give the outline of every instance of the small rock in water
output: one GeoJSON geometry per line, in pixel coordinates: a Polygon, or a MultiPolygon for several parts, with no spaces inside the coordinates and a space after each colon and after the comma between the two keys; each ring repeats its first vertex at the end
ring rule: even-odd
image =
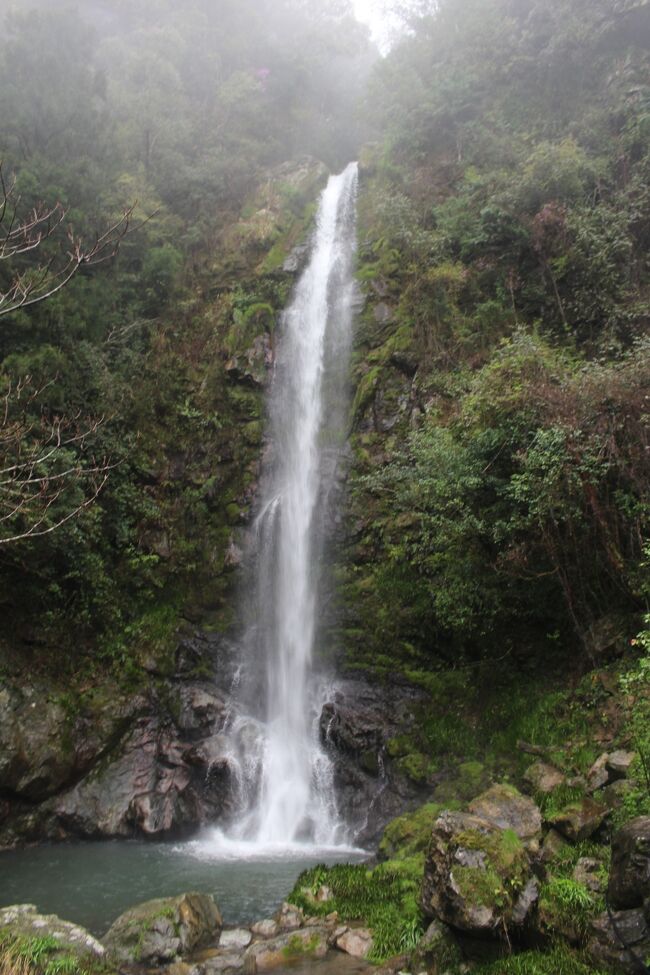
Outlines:
{"type": "Polygon", "coordinates": [[[273,939],[255,943],[248,948],[243,958],[243,963],[247,971],[263,972],[282,967],[286,968],[289,961],[303,957],[316,958],[323,958],[327,952],[327,943],[326,932],[322,929],[310,928],[298,931],[288,932],[273,939]]]}
{"type": "Polygon", "coordinates": [[[240,929],[222,930],[219,942],[219,947],[225,949],[242,950],[248,947],[252,940],[252,935],[250,930],[241,928],[240,929]]]}

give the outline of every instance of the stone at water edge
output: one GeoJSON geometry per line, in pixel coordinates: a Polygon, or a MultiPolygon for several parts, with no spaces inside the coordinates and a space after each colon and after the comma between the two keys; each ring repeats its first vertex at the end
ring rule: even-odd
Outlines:
{"type": "Polygon", "coordinates": [[[248,947],[252,940],[252,934],[250,930],[242,928],[236,929],[222,930],[219,942],[219,948],[221,949],[237,951],[242,950],[248,947]]]}
{"type": "Polygon", "coordinates": [[[372,949],[373,943],[372,932],[366,928],[350,928],[336,939],[335,944],[338,949],[353,957],[363,959],[367,958],[372,949]]]}
{"type": "Polygon", "coordinates": [[[251,930],[254,936],[265,938],[273,938],[279,933],[280,929],[279,924],[273,919],[264,919],[252,925],[251,930]]]}
{"type": "Polygon", "coordinates": [[[299,929],[304,924],[304,915],[301,909],[284,901],[275,919],[281,931],[291,931],[299,929]]]}
{"type": "Polygon", "coordinates": [[[312,927],[285,933],[274,938],[252,944],[246,951],[244,957],[244,966],[247,971],[265,972],[285,966],[292,961],[302,957],[317,958],[322,958],[328,953],[327,934],[325,929],[312,927]]]}
{"type": "Polygon", "coordinates": [[[189,954],[198,948],[217,942],[222,926],[221,915],[211,895],[196,893],[187,893],[173,898],[159,898],[137,905],[120,916],[113,924],[104,938],[104,943],[110,956],[121,963],[152,963],[167,962],[189,954]]]}
{"type": "Polygon", "coordinates": [[[646,899],[650,897],[650,817],[645,816],[632,819],[614,835],[612,842],[612,858],[608,890],[608,898],[612,907],[619,909],[640,907],[646,899]]]}

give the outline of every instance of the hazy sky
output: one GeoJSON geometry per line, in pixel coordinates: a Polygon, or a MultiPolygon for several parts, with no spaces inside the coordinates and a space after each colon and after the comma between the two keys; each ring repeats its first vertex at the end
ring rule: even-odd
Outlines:
{"type": "Polygon", "coordinates": [[[353,0],[356,15],[359,19],[368,24],[371,28],[374,39],[383,50],[388,43],[389,27],[382,9],[382,5],[381,0],[353,0]]]}

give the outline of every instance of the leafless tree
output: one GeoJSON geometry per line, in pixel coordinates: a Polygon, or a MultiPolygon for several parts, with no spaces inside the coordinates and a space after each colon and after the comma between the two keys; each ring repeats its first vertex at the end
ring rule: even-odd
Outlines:
{"type": "Polygon", "coordinates": [[[0,162],[0,262],[16,260],[39,250],[45,242],[62,230],[63,242],[50,259],[9,274],[9,284],[0,289],[0,317],[46,300],[64,288],[82,267],[94,267],[115,257],[122,241],[132,228],[132,221],[135,205],[124,211],[117,221],[90,242],[77,235],[71,225],[66,225],[67,211],[59,201],[53,207],[43,203],[38,204],[25,216],[20,215],[21,198],[16,192],[16,179],[7,182],[0,162]]]}
{"type": "Polygon", "coordinates": [[[50,534],[75,517],[95,502],[106,484],[113,466],[107,457],[98,458],[91,453],[92,439],[104,421],[104,417],[88,419],[79,413],[71,417],[57,416],[29,420],[30,408],[35,406],[46,387],[36,387],[28,377],[8,386],[3,396],[0,417],[0,546],[26,539],[50,534]]]}
{"type": "MultiPolygon", "coordinates": [[[[113,465],[107,457],[94,457],[91,443],[104,421],[104,417],[62,416],[38,409],[49,383],[39,387],[27,376],[15,381],[4,379],[4,389],[0,394],[0,546],[50,534],[77,516],[95,502],[106,484],[113,465]]],[[[21,199],[17,192],[15,179],[7,180],[0,162],[0,264],[8,262],[7,284],[0,287],[0,318],[45,301],[63,289],[82,268],[96,267],[115,257],[125,236],[132,231],[133,205],[102,233],[87,241],[77,234],[67,220],[67,210],[60,202],[54,205],[38,204],[26,215],[21,213],[21,199]],[[39,260],[46,242],[52,240],[52,256],[39,260]]]]}

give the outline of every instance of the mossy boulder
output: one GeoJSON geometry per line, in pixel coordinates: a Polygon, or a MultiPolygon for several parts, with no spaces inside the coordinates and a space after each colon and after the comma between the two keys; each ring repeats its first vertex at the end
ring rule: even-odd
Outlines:
{"type": "Polygon", "coordinates": [[[542,835],[542,818],[540,810],[532,799],[522,795],[514,786],[503,783],[495,785],[472,801],[469,805],[470,812],[485,819],[503,830],[512,830],[529,849],[537,849],[542,835]]]}
{"type": "Polygon", "coordinates": [[[482,763],[477,761],[467,761],[459,764],[455,769],[452,777],[440,783],[435,789],[435,800],[448,808],[452,802],[462,801],[466,802],[473,798],[490,785],[492,780],[488,771],[482,763]]]}
{"type": "Polygon", "coordinates": [[[559,812],[548,819],[549,823],[571,842],[577,843],[587,839],[594,835],[602,825],[609,813],[609,809],[605,806],[588,797],[570,803],[559,812]]]}
{"type": "Polygon", "coordinates": [[[529,861],[522,841],[512,829],[501,829],[492,822],[472,814],[445,811],[436,821],[426,859],[421,896],[422,907],[426,916],[435,918],[461,931],[475,935],[500,934],[510,928],[523,925],[537,898],[536,886],[531,874],[529,861]]]}
{"type": "Polygon", "coordinates": [[[0,909],[0,970],[5,973],[38,971],[43,975],[59,975],[64,972],[84,972],[89,975],[96,971],[108,975],[113,969],[107,964],[105,947],[84,929],[53,915],[40,915],[34,905],[16,905],[0,909]]]}
{"type": "Polygon", "coordinates": [[[378,853],[379,859],[402,859],[413,856],[426,850],[429,844],[432,831],[436,821],[443,810],[441,805],[436,803],[428,803],[391,821],[385,829],[379,845],[378,853]]]}
{"type": "Polygon", "coordinates": [[[221,915],[211,895],[196,893],[187,893],[176,897],[155,899],[138,905],[121,915],[110,928],[103,941],[110,957],[121,964],[137,963],[144,964],[157,964],[188,955],[195,950],[218,942],[222,925],[221,915]]]}

